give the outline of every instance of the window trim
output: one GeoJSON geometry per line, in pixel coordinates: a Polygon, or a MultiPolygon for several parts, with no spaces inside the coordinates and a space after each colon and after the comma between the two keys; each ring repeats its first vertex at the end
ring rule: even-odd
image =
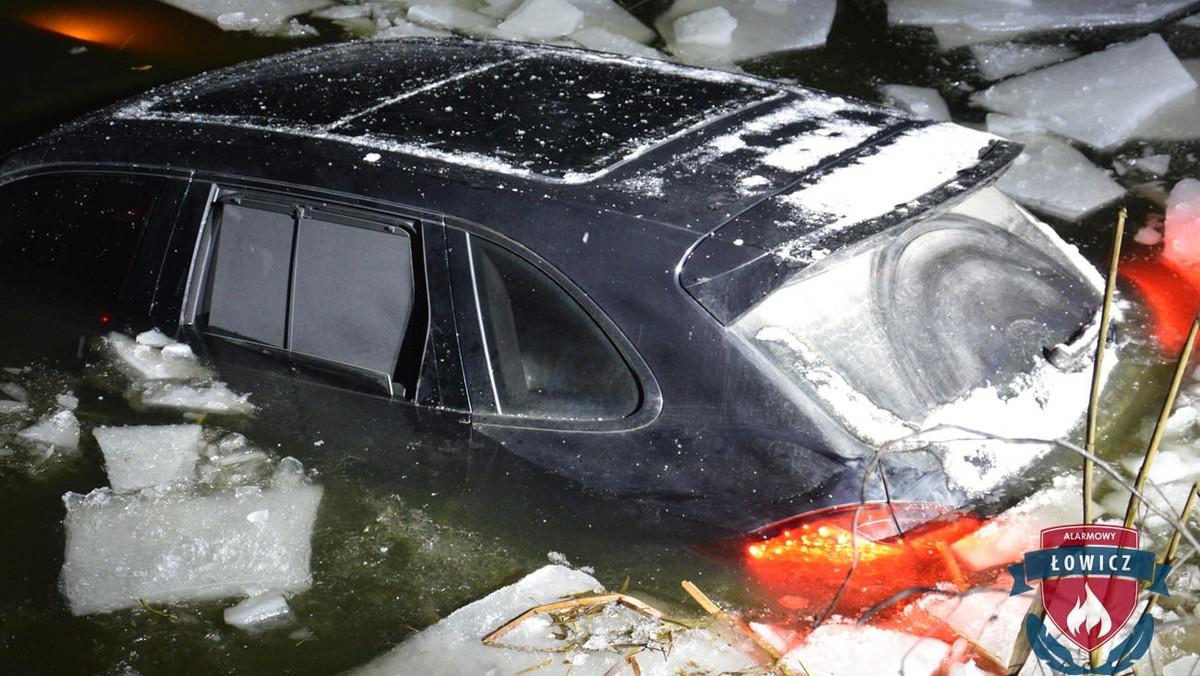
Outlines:
{"type": "MultiPolygon", "coordinates": [[[[663,407],[662,393],[657,381],[649,367],[622,331],[592,300],[564,275],[528,248],[492,230],[473,222],[446,216],[445,232],[451,251],[450,270],[464,377],[471,402],[472,422],[482,427],[493,427],[596,432],[628,431],[646,426],[658,417],[663,407]],[[477,237],[511,252],[532,268],[545,275],[578,305],[611,344],[630,372],[638,389],[639,401],[633,411],[623,417],[597,420],[553,418],[500,413],[477,408],[473,398],[484,391],[489,398],[498,396],[485,359],[479,354],[487,354],[482,318],[479,309],[473,263],[470,254],[470,237],[477,237]]],[[[500,410],[496,398],[483,402],[500,410]]]]}
{"type": "MultiPolygon", "coordinates": [[[[180,315],[180,327],[191,327],[204,336],[218,339],[286,361],[343,377],[392,398],[415,402],[419,395],[421,375],[428,339],[430,322],[424,258],[425,248],[422,224],[426,218],[340,204],[305,195],[277,193],[213,182],[204,198],[203,219],[197,234],[180,315]],[[309,354],[216,332],[200,326],[200,313],[210,288],[219,227],[216,222],[218,210],[223,203],[236,204],[247,208],[293,215],[294,219],[314,218],[348,227],[361,227],[392,232],[403,231],[409,239],[412,259],[413,305],[397,356],[396,368],[391,373],[309,354]],[[413,355],[417,363],[412,366],[404,363],[404,355],[410,344],[418,341],[420,345],[413,355]],[[411,383],[397,381],[396,375],[410,373],[411,383]]],[[[295,241],[293,241],[289,271],[287,312],[289,328],[294,289],[295,241]]]]}

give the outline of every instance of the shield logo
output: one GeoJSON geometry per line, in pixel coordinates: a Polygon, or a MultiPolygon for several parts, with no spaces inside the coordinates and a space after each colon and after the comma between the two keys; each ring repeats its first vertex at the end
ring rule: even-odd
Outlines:
{"type": "Polygon", "coordinates": [[[1110,640],[1131,618],[1138,601],[1139,580],[1130,574],[1135,569],[1140,537],[1138,530],[1118,526],[1086,524],[1047,528],[1041,532],[1041,547],[1047,566],[1042,584],[1042,597],[1046,615],[1065,637],[1084,650],[1092,651],[1110,640]]]}

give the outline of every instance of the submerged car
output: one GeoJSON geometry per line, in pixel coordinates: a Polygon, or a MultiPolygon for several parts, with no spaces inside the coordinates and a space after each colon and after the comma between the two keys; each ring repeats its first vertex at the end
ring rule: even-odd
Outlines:
{"type": "Polygon", "coordinates": [[[916,120],[895,111],[758,78],[566,48],[455,39],[410,39],[321,46],[205,74],[92,114],[8,155],[0,165],[0,257],[10,302],[53,297],[110,326],[158,328],[217,358],[264,353],[312,381],[388,405],[346,425],[362,427],[407,410],[461,421],[521,458],[596,491],[648,501],[672,515],[732,533],[765,528],[796,515],[883,499],[920,505],[979,506],[999,499],[1047,447],[1004,439],[1056,438],[1070,430],[1084,410],[1102,288],[1092,267],[1046,227],[990,185],[1020,151],[1016,144],[962,126],[916,120]]]}

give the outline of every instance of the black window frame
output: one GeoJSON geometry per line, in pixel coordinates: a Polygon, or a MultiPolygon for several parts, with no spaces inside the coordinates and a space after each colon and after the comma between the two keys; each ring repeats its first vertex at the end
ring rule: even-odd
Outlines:
{"type": "MultiPolygon", "coordinates": [[[[181,312],[181,325],[192,327],[201,334],[252,349],[293,364],[301,365],[357,387],[400,400],[415,401],[420,395],[420,376],[425,358],[429,328],[429,315],[424,242],[424,227],[428,217],[420,214],[410,215],[334,202],[316,197],[213,184],[209,193],[188,279],[186,297],[181,312]],[[212,286],[213,267],[219,238],[221,212],[224,204],[288,215],[298,222],[307,218],[348,227],[361,227],[404,235],[408,240],[412,280],[412,295],[407,324],[398,349],[392,373],[291,350],[288,345],[276,346],[212,330],[207,325],[207,304],[212,286]]],[[[289,276],[294,274],[299,228],[297,224],[289,257],[289,276]]],[[[294,280],[289,280],[288,305],[293,304],[294,280]]]]}

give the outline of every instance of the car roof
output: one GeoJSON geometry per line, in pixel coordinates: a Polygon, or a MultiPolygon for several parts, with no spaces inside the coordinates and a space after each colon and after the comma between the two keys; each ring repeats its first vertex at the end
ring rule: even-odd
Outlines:
{"type": "MultiPolygon", "coordinates": [[[[286,181],[284,165],[323,159],[336,169],[320,176],[331,191],[349,174],[424,175],[466,186],[522,186],[527,193],[636,217],[643,222],[688,230],[702,237],[737,219],[737,243],[771,255],[781,247],[777,216],[760,225],[746,213],[780,195],[804,195],[804,185],[835,184],[838,172],[886,155],[888,146],[921,135],[921,169],[931,176],[922,191],[970,172],[966,187],[996,173],[1015,156],[1015,144],[996,154],[999,138],[953,125],[919,121],[893,110],[771,80],[641,58],[534,44],[457,38],[404,38],[321,45],[226,68],[153,90],[68,127],[43,141],[38,161],[113,162],[160,165],[286,181]],[[277,152],[280,159],[269,166],[255,158],[277,152]],[[992,159],[983,173],[975,165],[991,152],[992,159]],[[244,149],[221,158],[218,147],[244,149]]],[[[806,227],[805,219],[826,225],[841,206],[825,197],[790,213],[797,222],[781,224],[788,233],[806,227]]],[[[852,205],[873,186],[849,187],[834,197],[852,205]]],[[[723,270],[696,267],[696,276],[709,279],[723,270]]],[[[737,266],[740,255],[707,258],[737,266]]],[[[361,186],[386,184],[360,180],[344,192],[355,193],[361,186]]],[[[431,196],[423,208],[448,209],[431,196]]],[[[881,223],[876,213],[862,219],[881,223]]]]}

